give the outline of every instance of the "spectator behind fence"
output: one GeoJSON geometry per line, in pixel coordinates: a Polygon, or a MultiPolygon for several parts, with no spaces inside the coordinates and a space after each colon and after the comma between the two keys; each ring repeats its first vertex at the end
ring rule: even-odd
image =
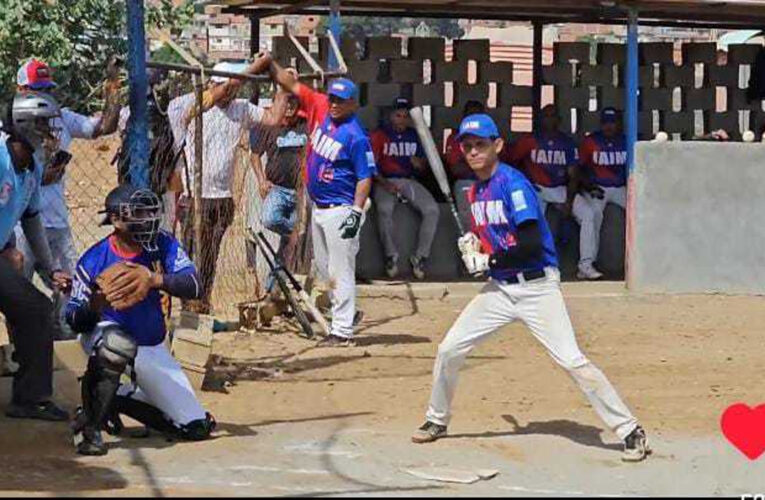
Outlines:
{"type": "Polygon", "coordinates": [[[576,186],[575,181],[575,171],[578,160],[577,146],[573,139],[559,130],[560,117],[556,105],[550,104],[541,109],[541,118],[538,129],[533,133],[523,135],[516,141],[507,146],[502,157],[503,161],[521,170],[535,187],[542,214],[546,213],[547,205],[550,204],[567,216],[571,215],[576,186]]]}
{"type": "Polygon", "coordinates": [[[616,204],[624,209],[626,204],[626,164],[627,160],[626,139],[621,129],[621,117],[618,111],[611,107],[601,110],[601,129],[584,138],[580,146],[580,162],[578,175],[579,191],[574,200],[573,213],[580,225],[580,256],[577,277],[581,279],[593,280],[601,278],[602,274],[593,266],[598,254],[601,228],[605,206],[609,203],[616,204]]]}
{"type": "MultiPolygon", "coordinates": [[[[185,138],[184,151],[188,168],[183,177],[186,201],[183,205],[187,207],[182,216],[184,246],[192,252],[195,257],[204,294],[200,300],[189,301],[184,305],[187,309],[209,315],[211,307],[210,302],[215,278],[217,262],[223,238],[234,217],[234,205],[232,189],[237,148],[242,132],[259,124],[270,126],[280,123],[285,109],[274,107],[266,111],[243,99],[235,99],[243,83],[241,79],[213,76],[203,97],[203,165],[200,207],[202,224],[201,234],[193,235],[194,221],[193,205],[188,201],[195,193],[194,177],[195,165],[195,117],[199,111],[196,106],[196,96],[194,92],[175,98],[170,102],[167,112],[176,139],[185,138]]],[[[259,73],[268,67],[269,56],[263,55],[244,69],[243,73],[252,74],[259,73]]],[[[213,70],[236,72],[241,68],[230,63],[219,63],[213,70]]]]}
{"type": "Polygon", "coordinates": [[[423,149],[419,142],[417,132],[410,124],[409,110],[411,106],[407,98],[397,98],[389,117],[389,122],[373,132],[371,136],[372,147],[378,167],[373,194],[376,205],[379,231],[383,243],[385,255],[385,269],[388,276],[392,278],[398,274],[398,252],[393,236],[394,231],[393,215],[397,201],[410,204],[422,217],[418,237],[417,249],[410,259],[414,276],[418,279],[425,278],[425,263],[429,257],[439,218],[439,207],[434,198],[426,188],[415,179],[415,175],[427,169],[423,149]]]}
{"type": "MultiPolygon", "coordinates": [[[[250,130],[250,146],[252,153],[252,165],[257,181],[259,195],[263,201],[261,216],[262,225],[267,229],[276,233],[280,236],[277,254],[283,263],[287,260],[285,253],[298,218],[298,189],[300,185],[300,172],[305,156],[305,151],[308,140],[308,129],[305,111],[301,110],[298,97],[279,89],[275,99],[286,101],[284,118],[278,128],[267,133],[257,129],[250,130]],[[265,169],[260,158],[264,153],[267,158],[265,169]]],[[[271,273],[265,287],[267,292],[272,292],[274,280],[271,273]]]]}
{"type": "MultiPolygon", "coordinates": [[[[44,170],[40,195],[40,212],[55,266],[70,274],[73,273],[77,255],[70,226],[69,211],[65,196],[66,167],[71,157],[69,151],[73,138],[91,140],[115,132],[120,109],[118,99],[120,85],[118,76],[120,63],[117,58],[110,58],[106,71],[107,80],[104,86],[104,108],[101,116],[86,116],[65,108],[61,109],[61,115],[52,122],[53,134],[36,154],[44,170]]],[[[17,88],[19,92],[38,91],[53,91],[57,86],[52,77],[52,71],[45,63],[36,59],[31,59],[20,67],[17,74],[17,88]]],[[[16,226],[17,245],[24,257],[24,276],[31,280],[36,268],[36,260],[21,227],[16,226]]],[[[55,336],[59,339],[72,337],[64,319],[64,307],[69,297],[54,293],[55,336]]],[[[101,165],[90,165],[90,174],[96,174],[97,170],[105,168],[101,165]]],[[[52,286],[47,276],[40,275],[48,287],[52,286]]]]}
{"type": "MultiPolygon", "coordinates": [[[[469,227],[470,219],[470,206],[466,196],[468,192],[477,179],[474,173],[467,163],[458,141],[456,131],[454,131],[448,137],[445,148],[445,164],[448,175],[452,184],[454,196],[458,211],[465,227],[469,227]]],[[[466,102],[463,109],[462,120],[466,117],[473,114],[485,113],[485,105],[478,101],[472,100],[466,102]]]]}

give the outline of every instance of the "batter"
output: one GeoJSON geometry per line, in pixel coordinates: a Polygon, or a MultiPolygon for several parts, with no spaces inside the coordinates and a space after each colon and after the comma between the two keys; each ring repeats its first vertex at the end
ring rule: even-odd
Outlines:
{"type": "Polygon", "coordinates": [[[445,436],[451,416],[450,407],[457,384],[459,369],[474,346],[486,339],[498,329],[516,320],[523,321],[556,362],[571,375],[606,425],[624,441],[623,461],[641,461],[649,452],[644,431],[605,376],[580,350],[562,297],[556,252],[548,225],[541,213],[534,187],[520,172],[499,161],[498,155],[503,146],[496,125],[488,115],[478,114],[466,117],[461,124],[458,137],[467,161],[479,180],[468,194],[471,207],[471,230],[459,239],[458,244],[466,267],[470,273],[476,275],[488,272],[490,280],[460,315],[439,346],[434,369],[434,383],[425,422],[412,437],[414,443],[431,442],[445,436]]]}

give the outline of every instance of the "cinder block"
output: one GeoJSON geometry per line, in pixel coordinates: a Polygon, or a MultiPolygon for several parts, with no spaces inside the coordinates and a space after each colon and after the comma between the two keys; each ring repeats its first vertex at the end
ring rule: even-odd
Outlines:
{"type": "Polygon", "coordinates": [[[454,100],[455,106],[462,108],[467,101],[475,100],[484,103],[486,106],[489,94],[489,87],[488,83],[482,83],[480,84],[455,84],[454,89],[454,100]]]}
{"type": "Polygon", "coordinates": [[[361,122],[366,130],[370,131],[378,128],[382,117],[381,108],[374,106],[366,106],[358,109],[356,113],[358,118],[361,122]]]}
{"type": "Polygon", "coordinates": [[[370,60],[363,60],[347,62],[351,78],[357,83],[372,83],[377,82],[379,78],[380,64],[378,61],[370,60]]]}
{"type": "Polygon", "coordinates": [[[673,51],[673,43],[657,42],[639,43],[639,59],[641,65],[649,65],[654,63],[667,64],[674,64],[673,51]]]}
{"type": "Polygon", "coordinates": [[[438,37],[431,37],[423,38],[411,37],[408,41],[408,58],[414,60],[429,60],[439,62],[445,61],[445,42],[444,38],[438,37]]]}
{"type": "Polygon", "coordinates": [[[765,112],[761,111],[753,111],[750,115],[750,128],[755,134],[755,140],[759,140],[765,130],[765,112]]]}
{"type": "Polygon", "coordinates": [[[363,56],[364,44],[352,37],[341,37],[340,46],[340,50],[347,63],[353,60],[360,60],[363,56]]]}
{"type": "Polygon", "coordinates": [[[645,88],[640,89],[639,98],[639,106],[641,110],[653,110],[672,111],[672,89],[668,88],[645,88]]]}
{"type": "Polygon", "coordinates": [[[716,43],[684,43],[682,46],[682,57],[683,65],[694,63],[698,63],[715,64],[717,59],[717,47],[716,43]]]}
{"type": "Polygon", "coordinates": [[[397,83],[421,83],[423,80],[423,65],[422,61],[416,60],[394,60],[390,62],[390,77],[392,82],[397,83]]]}
{"type": "Polygon", "coordinates": [[[554,101],[562,111],[563,109],[576,108],[585,110],[589,109],[590,91],[589,87],[574,87],[570,88],[554,88],[554,101]]]}
{"type": "Polygon", "coordinates": [[[563,64],[559,65],[542,66],[542,80],[545,85],[566,86],[568,87],[573,86],[574,83],[572,66],[569,64],[563,64]]]}
{"type": "Polygon", "coordinates": [[[468,80],[468,65],[467,61],[453,61],[449,62],[444,62],[433,64],[433,80],[439,82],[457,82],[466,83],[468,80]]]}
{"type": "Polygon", "coordinates": [[[479,63],[478,72],[479,81],[484,82],[511,83],[513,78],[513,67],[512,62],[490,62],[484,61],[479,63]]]}
{"type": "Polygon", "coordinates": [[[600,113],[598,112],[583,111],[578,114],[577,121],[577,135],[588,134],[598,130],[600,127],[600,113]]]}
{"type": "Polygon", "coordinates": [[[687,111],[698,110],[716,110],[716,88],[684,88],[682,91],[683,110],[687,111]]]}
{"type": "Polygon", "coordinates": [[[499,107],[497,108],[489,109],[488,113],[494,120],[500,132],[502,138],[507,139],[510,134],[512,113],[512,108],[508,107],[499,107]]]}
{"type": "Polygon", "coordinates": [[[370,60],[389,59],[400,59],[402,56],[402,38],[396,37],[368,37],[366,40],[366,59],[370,60]]]}
{"type": "Polygon", "coordinates": [[[598,93],[598,106],[601,110],[606,107],[613,107],[617,109],[624,109],[625,90],[624,88],[606,87],[600,87],[597,89],[598,93]]]}
{"type": "Polygon", "coordinates": [[[444,106],[445,102],[444,88],[444,84],[432,84],[428,85],[420,84],[415,84],[413,87],[413,94],[412,98],[414,106],[422,106],[426,105],[433,106],[444,106]]]}
{"type": "Polygon", "coordinates": [[[597,45],[596,58],[598,64],[609,65],[621,65],[626,64],[626,44],[606,43],[601,43],[597,45]]]}
{"type": "MultiPolygon", "coordinates": [[[[654,67],[652,66],[638,66],[638,87],[653,88],[657,82],[655,74],[654,67]]],[[[626,87],[626,73],[627,69],[626,64],[618,67],[618,87],[626,87]]]]}
{"type": "Polygon", "coordinates": [[[638,116],[638,140],[644,140],[649,139],[653,137],[653,121],[654,119],[652,111],[639,111],[638,116]]]}
{"type": "Polygon", "coordinates": [[[395,99],[401,95],[402,89],[401,85],[397,84],[389,84],[371,83],[367,85],[366,100],[366,105],[379,106],[389,106],[395,99]]]}
{"type": "Polygon", "coordinates": [[[589,43],[583,42],[555,42],[553,46],[553,58],[554,64],[562,64],[570,61],[575,60],[583,64],[589,64],[590,58],[590,47],[589,43]]]}
{"type": "Polygon", "coordinates": [[[690,111],[684,112],[668,112],[663,115],[663,131],[667,132],[668,134],[679,133],[683,139],[690,139],[694,134],[695,122],[694,113],[690,111]]]}
{"type": "MultiPolygon", "coordinates": [[[[299,51],[288,37],[282,36],[278,36],[273,38],[272,52],[275,58],[281,60],[285,60],[294,57],[302,58],[299,51]]],[[[300,44],[308,50],[309,48],[309,37],[295,37],[300,44]]]]}
{"type": "Polygon", "coordinates": [[[739,67],[735,65],[724,66],[710,65],[705,65],[705,75],[707,83],[712,86],[722,86],[730,88],[738,88],[739,82],[739,67]]]}
{"type": "Polygon", "coordinates": [[[612,86],[614,77],[613,72],[613,67],[609,65],[603,65],[593,66],[587,65],[581,67],[580,76],[580,84],[583,85],[606,86],[612,86]]]}
{"type": "Polygon", "coordinates": [[[715,130],[722,129],[726,131],[732,140],[741,140],[741,135],[739,127],[739,115],[738,111],[729,111],[724,113],[706,112],[703,113],[704,119],[704,126],[705,134],[715,130]]]}
{"type": "Polygon", "coordinates": [[[663,86],[671,88],[678,87],[694,87],[695,69],[691,66],[677,66],[672,64],[670,65],[663,65],[660,69],[662,77],[662,82],[663,86]]]}
{"type": "Polygon", "coordinates": [[[454,55],[453,59],[457,61],[467,61],[471,60],[478,61],[490,61],[490,41],[487,39],[458,39],[453,41],[453,45],[454,55]]]}
{"type": "Polygon", "coordinates": [[[728,46],[728,65],[750,65],[754,63],[757,54],[761,47],[758,43],[757,45],[751,44],[732,44],[728,46]]]}
{"type": "Polygon", "coordinates": [[[730,88],[729,87],[727,95],[727,105],[729,110],[745,110],[762,111],[762,100],[757,99],[749,101],[746,94],[746,89],[730,88]]]}
{"type": "Polygon", "coordinates": [[[435,106],[431,108],[431,129],[435,130],[452,129],[458,128],[461,118],[461,109],[454,107],[437,107],[435,106]]]}
{"type": "Polygon", "coordinates": [[[533,106],[533,88],[529,86],[522,86],[510,84],[503,84],[498,86],[498,102],[497,107],[528,106],[533,106]]]}

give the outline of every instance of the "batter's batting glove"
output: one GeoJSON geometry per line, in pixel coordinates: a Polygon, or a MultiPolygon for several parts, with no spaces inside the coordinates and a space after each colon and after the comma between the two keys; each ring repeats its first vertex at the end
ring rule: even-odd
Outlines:
{"type": "Polygon", "coordinates": [[[489,261],[491,255],[477,252],[470,252],[462,255],[463,262],[469,274],[475,276],[480,275],[489,270],[489,261]]]}
{"type": "Polygon", "coordinates": [[[362,210],[354,206],[349,213],[344,221],[340,226],[341,236],[342,239],[351,239],[356,237],[359,231],[361,223],[361,219],[363,214],[362,210]]]}
{"type": "Polygon", "coordinates": [[[467,232],[458,239],[458,248],[463,255],[474,252],[480,252],[481,248],[481,243],[479,238],[472,232],[467,232]]]}

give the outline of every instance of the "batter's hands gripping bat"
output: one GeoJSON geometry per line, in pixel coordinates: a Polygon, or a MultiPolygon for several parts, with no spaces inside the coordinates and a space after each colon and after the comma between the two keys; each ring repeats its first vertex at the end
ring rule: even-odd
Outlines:
{"type": "Polygon", "coordinates": [[[273,248],[270,243],[261,230],[257,235],[263,243],[263,245],[268,251],[279,269],[283,272],[298,295],[299,300],[312,316],[327,337],[330,333],[330,326],[322,314],[315,305],[308,294],[288,269],[279,261],[273,248]]]}
{"type": "Polygon", "coordinates": [[[425,122],[421,107],[413,107],[410,111],[410,115],[422,145],[429,164],[436,178],[440,189],[446,198],[449,205],[460,235],[466,234],[463,226],[462,221],[457,211],[454,199],[452,195],[447,176],[440,156],[430,131],[425,122]]]}

